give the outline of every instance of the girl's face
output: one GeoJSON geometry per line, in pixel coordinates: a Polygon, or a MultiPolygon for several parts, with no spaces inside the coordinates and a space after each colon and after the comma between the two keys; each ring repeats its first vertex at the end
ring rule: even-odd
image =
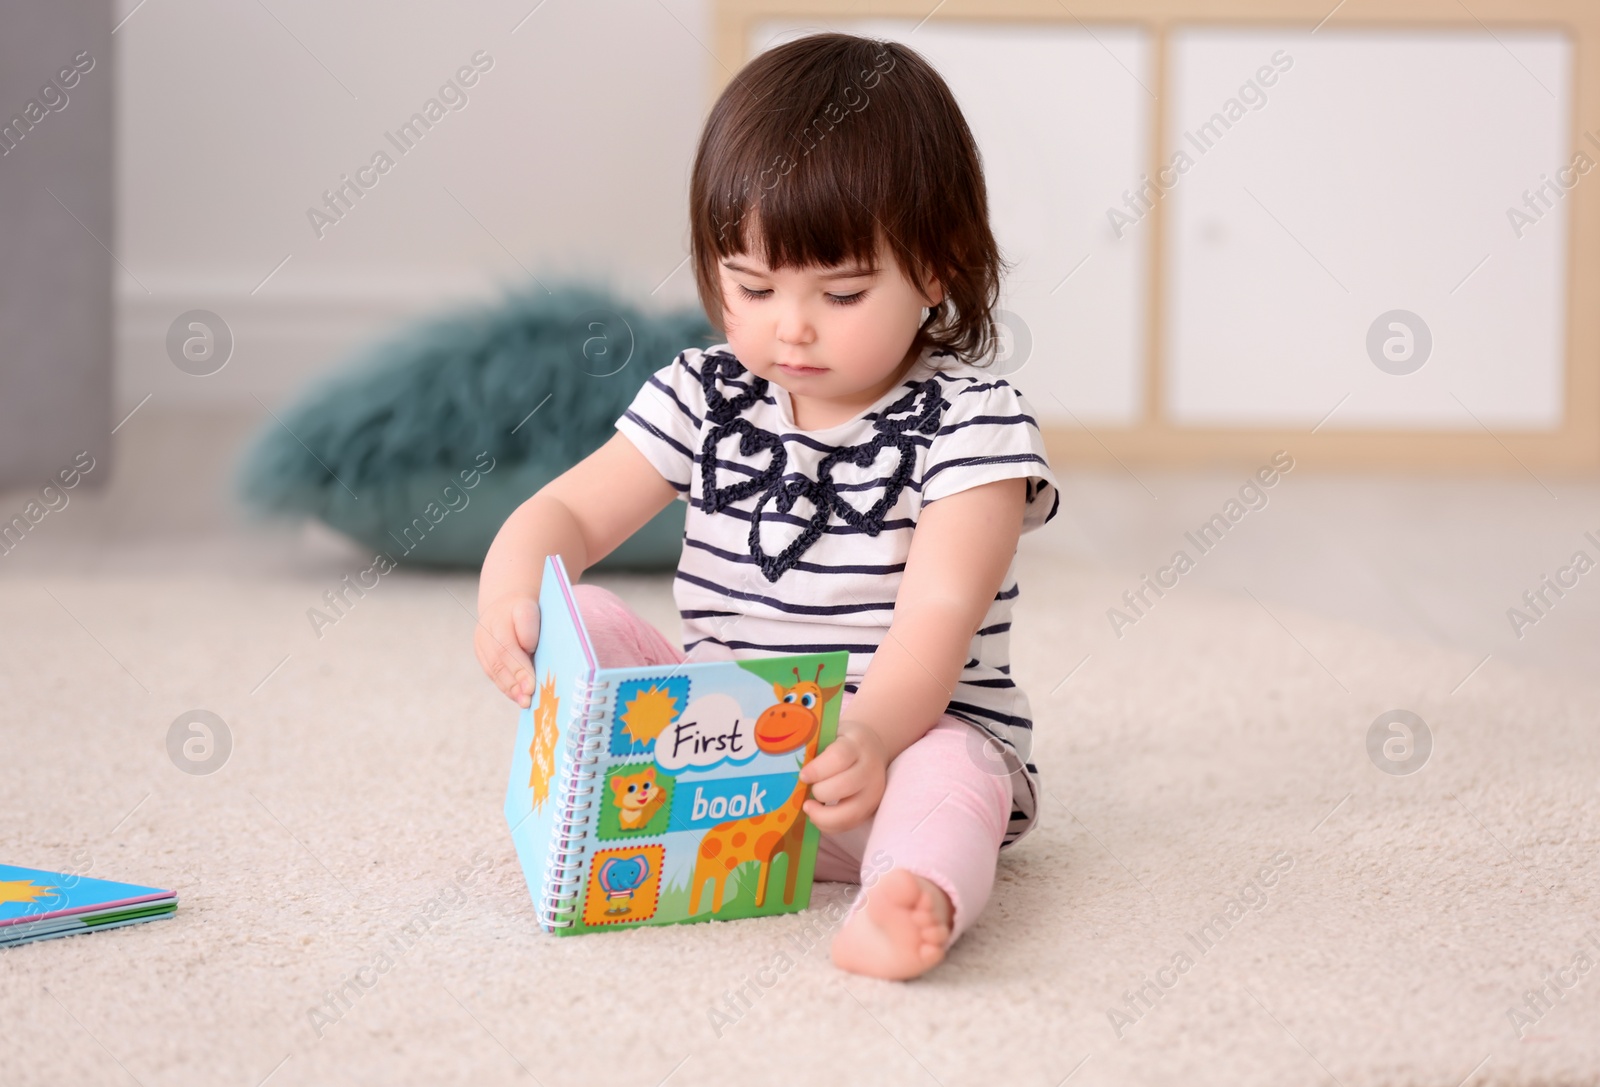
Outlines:
{"type": "MultiPolygon", "coordinates": [[[[771,271],[749,253],[726,258],[720,264],[725,335],[735,355],[749,371],[786,389],[799,416],[802,404],[833,414],[866,407],[898,382],[914,360],[908,353],[927,308],[943,300],[942,286],[935,281],[927,298],[906,278],[880,238],[874,267],[847,265],[771,271]]],[[[793,421],[806,430],[843,420],[807,422],[793,421]]]]}

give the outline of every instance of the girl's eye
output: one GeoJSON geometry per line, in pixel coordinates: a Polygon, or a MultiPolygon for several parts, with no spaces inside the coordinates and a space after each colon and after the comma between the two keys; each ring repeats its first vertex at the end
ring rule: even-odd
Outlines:
{"type": "MultiPolygon", "coordinates": [[[[836,305],[845,306],[856,304],[863,298],[866,292],[862,291],[847,296],[827,295],[828,300],[836,305]]],[[[739,289],[743,298],[752,301],[758,301],[767,297],[772,293],[770,289],[759,291],[753,291],[739,283],[739,289]]]]}

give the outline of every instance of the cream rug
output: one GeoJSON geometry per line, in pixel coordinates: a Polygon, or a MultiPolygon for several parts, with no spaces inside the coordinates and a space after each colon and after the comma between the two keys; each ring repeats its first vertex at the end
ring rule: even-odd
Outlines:
{"type": "MultiPolygon", "coordinates": [[[[5,721],[3,860],[179,889],[176,918],[0,953],[0,1082],[8,1084],[515,1083],[602,1085],[816,1083],[1102,1085],[1125,1084],[1590,1084],[1600,1082],[1600,728],[1600,687],[1382,637],[1264,601],[1180,587],[1117,638],[1104,614],[1128,585],[1091,571],[1051,566],[1024,551],[1014,664],[1039,716],[1035,756],[1049,788],[1040,828],[1004,857],[991,908],[934,973],[906,984],[840,974],[825,952],[847,888],[823,883],[804,915],[555,939],[538,932],[501,812],[516,713],[483,679],[471,653],[473,579],[392,574],[319,633],[307,617],[334,580],[10,578],[0,582],[0,699],[5,721]],[[1394,709],[1416,713],[1432,738],[1425,765],[1407,776],[1381,771],[1367,751],[1370,725],[1394,709]],[[169,725],[196,708],[220,716],[232,748],[214,773],[185,774],[168,750],[169,725]]],[[[598,578],[676,636],[668,578],[598,578]]],[[[1392,759],[1421,758],[1387,730],[1392,759]]]]}

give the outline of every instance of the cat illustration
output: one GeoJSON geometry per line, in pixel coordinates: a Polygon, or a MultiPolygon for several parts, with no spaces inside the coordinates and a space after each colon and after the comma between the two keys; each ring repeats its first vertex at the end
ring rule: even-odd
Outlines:
{"type": "Polygon", "coordinates": [[[619,774],[609,780],[618,814],[619,828],[623,830],[640,830],[649,823],[666,799],[665,793],[657,782],[655,767],[648,767],[643,770],[632,774],[619,774]]]}

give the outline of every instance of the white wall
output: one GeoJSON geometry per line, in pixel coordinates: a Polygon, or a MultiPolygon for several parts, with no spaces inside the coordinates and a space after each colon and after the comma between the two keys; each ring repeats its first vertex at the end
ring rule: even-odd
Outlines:
{"type": "MultiPolygon", "coordinates": [[[[1564,411],[1565,202],[1518,238],[1505,215],[1526,188],[1572,162],[1570,45],[1556,31],[1311,33],[1303,27],[1190,29],[1174,34],[1169,101],[1155,103],[1152,42],[1138,27],[843,20],[804,24],[903,40],[945,74],[984,154],[995,234],[1016,265],[1001,303],[1033,342],[1025,359],[1002,360],[1048,424],[1133,424],[1143,408],[1150,218],[1116,228],[1113,213],[1141,183],[1155,109],[1168,108],[1173,149],[1281,48],[1296,59],[1271,92],[1164,197],[1168,220],[1164,407],[1177,422],[1199,425],[1391,426],[1405,428],[1552,427],[1564,411]],[[1436,353],[1422,371],[1398,377],[1374,367],[1364,337],[1380,313],[1416,310],[1432,326],[1436,353]]],[[[119,404],[125,412],[151,393],[167,401],[281,405],[305,382],[405,318],[570,275],[590,275],[660,307],[695,305],[688,255],[687,177],[707,107],[708,0],[472,0],[461,5],[303,0],[121,0],[118,200],[119,404]],[[212,309],[230,324],[238,346],[223,371],[195,378],[172,365],[164,341],[174,318],[188,309],[212,309]],[[493,58],[467,98],[406,154],[386,141],[463,64],[493,58]],[[339,222],[314,230],[307,211],[382,149],[395,163],[339,222]]],[[[802,24],[779,21],[754,28],[752,53],[796,34],[802,24]]]]}
{"type": "Polygon", "coordinates": [[[119,261],[117,401],[124,413],[152,393],[164,402],[283,403],[305,379],[338,364],[346,351],[406,317],[434,312],[454,299],[496,296],[501,289],[592,271],[631,296],[670,306],[693,304],[692,276],[686,266],[688,173],[706,107],[707,7],[703,0],[547,0],[529,17],[538,0],[474,0],[462,4],[342,0],[236,0],[119,0],[118,176],[116,237],[105,239],[119,261]],[[166,356],[166,329],[181,312],[208,309],[226,319],[237,341],[232,359],[207,378],[181,373],[166,356]],[[384,140],[481,49],[494,60],[467,98],[404,156],[384,140]],[[395,165],[320,239],[306,218],[325,192],[387,147],[395,165]]]}

